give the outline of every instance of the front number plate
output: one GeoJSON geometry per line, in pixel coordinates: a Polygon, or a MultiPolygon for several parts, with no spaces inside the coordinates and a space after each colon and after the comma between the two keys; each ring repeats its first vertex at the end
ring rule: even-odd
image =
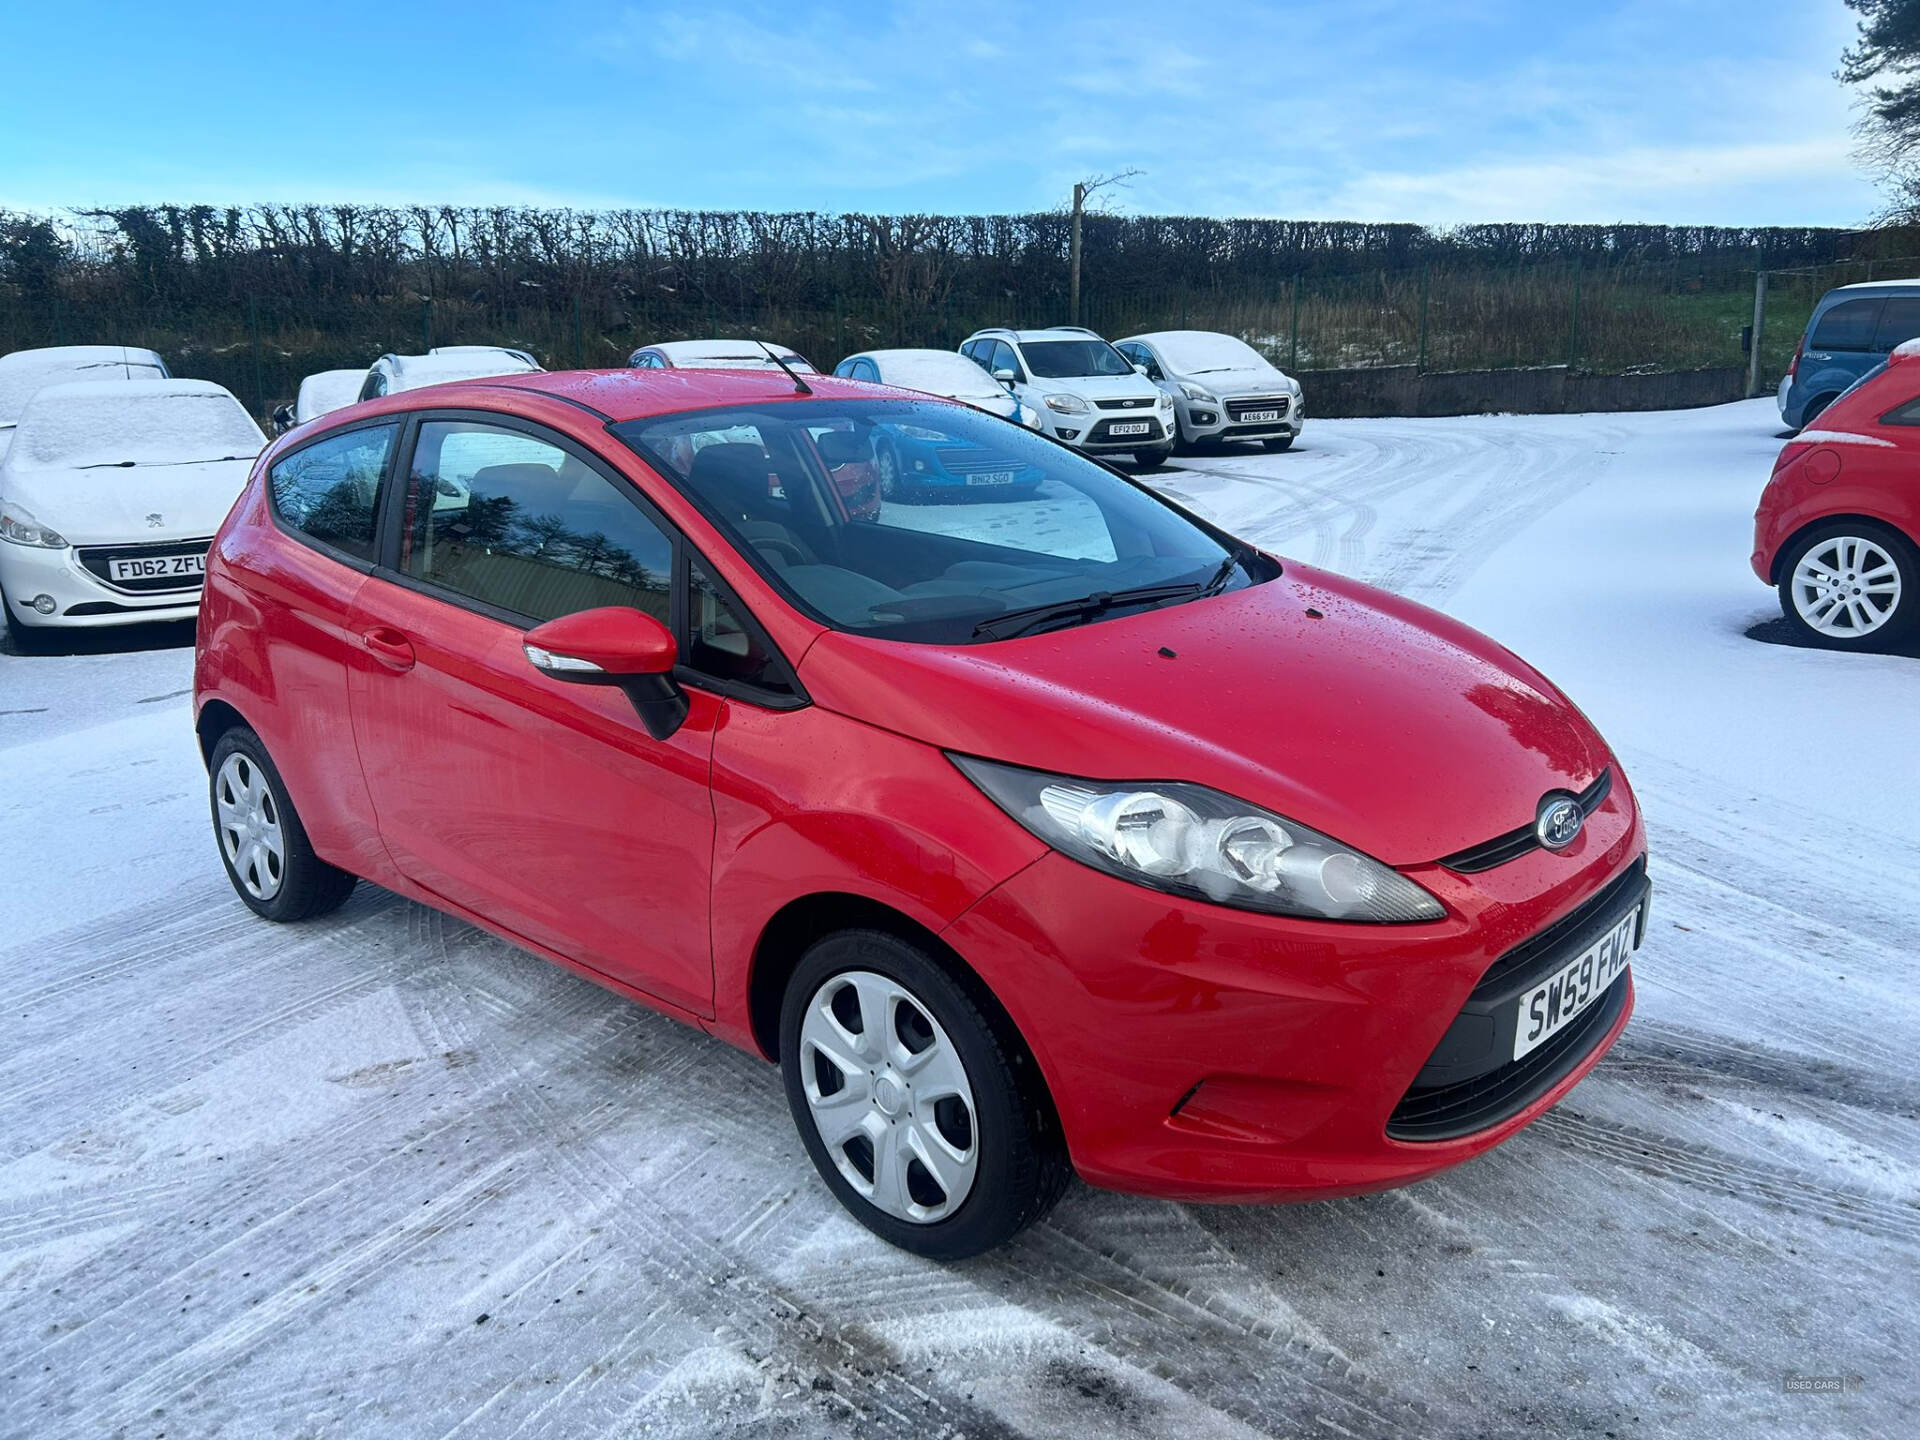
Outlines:
{"type": "Polygon", "coordinates": [[[205,557],[201,553],[175,556],[159,557],[120,558],[110,561],[110,576],[115,581],[126,581],[165,578],[198,579],[205,575],[205,557]]]}
{"type": "Polygon", "coordinates": [[[1601,939],[1536,987],[1520,997],[1513,1058],[1519,1060],[1563,1028],[1595,1003],[1628,967],[1638,927],[1640,909],[1637,905],[1601,939]]]}
{"type": "Polygon", "coordinates": [[[1240,423],[1265,423],[1276,422],[1280,417],[1280,412],[1276,410],[1245,411],[1240,418],[1240,423]]]}
{"type": "Polygon", "coordinates": [[[1151,428],[1150,424],[1146,422],[1115,422],[1109,428],[1109,434],[1114,436],[1133,435],[1143,435],[1149,433],[1151,428]]]}
{"type": "Polygon", "coordinates": [[[967,477],[966,484],[985,486],[992,485],[1004,485],[1013,483],[1016,473],[1009,470],[979,472],[967,477]]]}

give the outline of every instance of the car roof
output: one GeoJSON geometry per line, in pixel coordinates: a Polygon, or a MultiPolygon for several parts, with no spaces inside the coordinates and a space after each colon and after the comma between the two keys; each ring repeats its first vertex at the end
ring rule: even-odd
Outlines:
{"type": "MultiPolygon", "coordinates": [[[[743,359],[766,360],[766,354],[761,341],[743,338],[717,338],[656,342],[639,348],[660,352],[677,363],[701,359],[743,359]]],[[[805,358],[793,347],[777,342],[763,342],[783,358],[792,357],[805,358]]]]}
{"type": "Polygon", "coordinates": [[[485,351],[465,350],[404,355],[388,354],[375,364],[383,366],[408,389],[439,383],[488,377],[496,374],[538,372],[539,366],[521,352],[489,347],[485,351]]]}
{"type": "MultiPolygon", "coordinates": [[[[597,371],[528,372],[455,381],[433,387],[431,395],[419,390],[401,391],[367,404],[361,413],[403,411],[430,405],[454,407],[466,402],[482,408],[502,408],[502,390],[537,396],[548,396],[616,423],[692,410],[782,402],[810,398],[796,390],[791,380],[777,368],[721,370],[680,369],[658,370],[623,368],[597,371]]],[[[810,372],[804,377],[814,399],[900,398],[898,391],[810,372]]]]}
{"type": "Polygon", "coordinates": [[[1065,326],[1023,329],[1000,327],[989,327],[976,332],[968,340],[990,337],[1018,342],[1025,342],[1030,340],[1087,339],[1104,340],[1098,333],[1085,327],[1065,326]]]}
{"type": "Polygon", "coordinates": [[[1857,282],[1838,287],[1827,293],[1831,295],[1862,291],[1907,288],[1920,291],[1920,278],[1906,278],[1857,282]]]}
{"type": "Polygon", "coordinates": [[[164,364],[158,354],[150,349],[118,345],[63,345],[19,350],[0,355],[0,369],[28,368],[32,369],[65,370],[95,365],[123,364],[158,367],[164,364]]]}

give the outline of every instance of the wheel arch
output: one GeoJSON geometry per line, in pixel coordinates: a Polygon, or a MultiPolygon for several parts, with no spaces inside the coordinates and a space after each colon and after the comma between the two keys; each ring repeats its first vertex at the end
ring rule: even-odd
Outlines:
{"type": "Polygon", "coordinates": [[[213,750],[223,735],[236,727],[251,728],[244,715],[226,700],[210,699],[202,707],[195,721],[195,729],[203,764],[210,767],[213,750]]]}
{"type": "Polygon", "coordinates": [[[1899,524],[1882,516],[1863,511],[1837,510],[1823,513],[1801,524],[1775,547],[1769,565],[1769,582],[1777,586],[1781,583],[1783,565],[1794,549],[1816,530],[1835,524],[1860,524],[1891,532],[1903,542],[1911,552],[1920,555],[1920,543],[1899,524]]]}
{"type": "Polygon", "coordinates": [[[856,929],[878,930],[924,949],[966,993],[994,1027],[1019,1069],[1031,1076],[1035,1094],[1056,1134],[1060,1133],[1058,1112],[1043,1065],[1007,1009],[975,968],[935,931],[887,903],[854,893],[825,891],[794,898],[777,911],[763,928],[754,949],[748,983],[748,1019],[754,1044],[765,1058],[778,1063],[780,1015],[787,985],[802,957],[815,942],[837,932],[856,929]]]}

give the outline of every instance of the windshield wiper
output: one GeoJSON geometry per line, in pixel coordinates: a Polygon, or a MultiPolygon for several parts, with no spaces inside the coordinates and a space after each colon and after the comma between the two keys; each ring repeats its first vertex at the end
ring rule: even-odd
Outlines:
{"type": "Polygon", "coordinates": [[[1250,579],[1252,575],[1250,564],[1256,553],[1250,546],[1241,545],[1232,550],[1210,578],[1200,588],[1201,593],[1209,595],[1216,593],[1226,585],[1236,568],[1247,567],[1250,579]]]}
{"type": "Polygon", "coordinates": [[[1190,582],[1137,587],[1132,589],[1097,593],[1072,601],[1054,602],[1005,612],[981,621],[973,629],[973,635],[1003,640],[1027,633],[1053,621],[1078,618],[1089,619],[1119,607],[1196,596],[1203,592],[1204,585],[1190,582]]]}

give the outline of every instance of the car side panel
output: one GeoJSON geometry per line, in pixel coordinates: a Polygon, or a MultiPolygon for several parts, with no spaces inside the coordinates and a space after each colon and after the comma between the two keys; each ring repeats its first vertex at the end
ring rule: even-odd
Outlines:
{"type": "Polygon", "coordinates": [[[373,807],[347,724],[347,669],[359,656],[358,640],[346,622],[365,578],[360,571],[296,542],[275,527],[266,513],[264,463],[212,544],[200,614],[195,683],[195,714],[216,698],[232,706],[261,737],[283,778],[316,853],[329,862],[385,885],[396,876],[375,824],[373,807]]]}
{"type": "Polygon", "coordinates": [[[1009,821],[935,748],[815,706],[776,712],[735,700],[714,740],[712,785],[715,831],[712,911],[717,1033],[746,1048],[755,1048],[747,1006],[755,948],[769,922],[793,900],[820,893],[853,895],[888,905],[937,934],[998,884],[1045,853],[1046,846],[1009,821]]]}

